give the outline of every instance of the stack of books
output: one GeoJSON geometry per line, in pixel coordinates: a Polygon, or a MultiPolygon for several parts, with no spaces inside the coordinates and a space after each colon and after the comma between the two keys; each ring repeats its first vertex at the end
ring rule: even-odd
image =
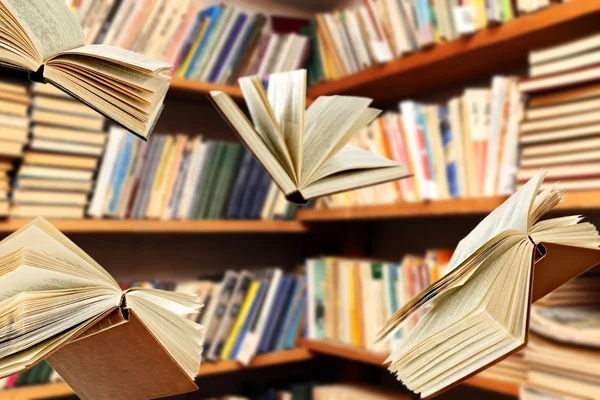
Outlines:
{"type": "Polygon", "coordinates": [[[528,364],[525,360],[523,350],[515,354],[479,373],[478,375],[487,379],[496,380],[505,383],[516,385],[522,385],[527,383],[528,364]]]}
{"type": "Polygon", "coordinates": [[[37,216],[43,216],[49,218],[83,218],[85,209],[92,186],[94,174],[103,151],[106,134],[103,129],[105,124],[104,117],[50,85],[35,84],[33,88],[33,97],[31,137],[18,172],[13,195],[13,206],[11,210],[11,218],[31,218],[37,216]]]}
{"type": "Polygon", "coordinates": [[[27,371],[4,378],[0,380],[0,391],[31,385],[37,385],[62,382],[62,378],[52,368],[46,361],[42,361],[27,371]]]}
{"type": "Polygon", "coordinates": [[[515,18],[517,11],[522,15],[550,5],[550,0],[535,1],[519,0],[514,2],[503,0],[493,0],[485,2],[462,1],[442,1],[430,2],[426,0],[403,1],[391,0],[371,0],[356,8],[321,14],[311,17],[309,32],[312,47],[310,60],[308,64],[309,82],[314,85],[320,81],[336,79],[435,44],[454,39],[466,34],[470,34],[491,25],[507,22],[515,18]]]}
{"type": "Polygon", "coordinates": [[[270,17],[257,13],[247,13],[229,5],[219,5],[209,6],[201,0],[171,1],[141,1],[113,0],[79,1],[66,0],[79,19],[88,43],[113,45],[132,50],[150,57],[168,62],[174,66],[171,72],[177,77],[230,85],[236,83],[238,77],[249,75],[266,76],[271,73],[300,69],[308,56],[309,38],[298,34],[302,25],[308,25],[308,21],[279,17],[270,17]]]}
{"type": "Polygon", "coordinates": [[[591,190],[600,188],[598,172],[600,165],[600,67],[598,63],[598,49],[600,45],[600,35],[595,35],[558,46],[531,52],[529,58],[531,77],[520,83],[520,90],[530,95],[524,120],[520,129],[520,143],[522,147],[518,180],[521,184],[531,177],[541,166],[548,169],[545,187],[557,183],[559,187],[570,190],[591,190]]]}
{"type": "Polygon", "coordinates": [[[306,297],[304,276],[284,273],[280,268],[267,268],[251,271],[227,271],[221,278],[173,283],[169,282],[141,281],[120,285],[124,289],[134,286],[173,290],[198,295],[204,305],[199,314],[188,316],[205,327],[203,358],[208,361],[233,360],[246,364],[257,354],[273,352],[297,347],[304,325],[305,305],[306,297]]]}
{"type": "Polygon", "coordinates": [[[266,399],[289,400],[306,400],[310,399],[321,400],[336,400],[340,399],[347,400],[407,400],[411,398],[408,393],[400,393],[379,387],[368,386],[363,384],[343,384],[345,383],[327,385],[323,384],[307,383],[297,383],[283,389],[263,389],[249,393],[244,393],[240,395],[228,395],[209,399],[212,400],[261,400],[266,399]]]}
{"type": "Polygon", "coordinates": [[[87,214],[94,218],[108,217],[113,218],[179,220],[198,219],[291,219],[295,216],[296,206],[287,202],[284,196],[252,154],[240,144],[208,140],[204,141],[201,136],[189,137],[185,135],[154,135],[148,143],[142,142],[123,129],[115,127],[110,130],[105,153],[87,214]]]}
{"type": "Polygon", "coordinates": [[[27,141],[29,125],[29,115],[30,97],[26,86],[18,84],[6,82],[0,82],[0,217],[6,217],[9,213],[9,200],[11,196],[11,177],[15,163],[22,157],[24,145],[27,141]]]}
{"type": "Polygon", "coordinates": [[[514,192],[518,155],[518,127],[522,112],[522,103],[515,77],[494,76],[490,88],[480,88],[466,89],[462,96],[454,98],[444,105],[429,105],[408,101],[399,102],[400,113],[387,112],[362,131],[358,133],[351,144],[370,150],[409,167],[415,177],[394,182],[331,196],[320,203],[323,207],[344,207],[354,205],[386,204],[401,201],[409,202],[455,198],[470,198],[508,195],[514,192]]]}
{"type": "Polygon", "coordinates": [[[391,341],[374,344],[377,332],[392,315],[413,297],[442,276],[452,254],[450,250],[428,250],[424,256],[406,255],[400,263],[381,262],[333,257],[310,259],[306,260],[307,303],[307,338],[319,340],[333,340],[363,348],[376,352],[389,352],[391,344],[401,340],[404,331],[418,323],[418,317],[407,322],[405,327],[397,332],[391,341]]]}

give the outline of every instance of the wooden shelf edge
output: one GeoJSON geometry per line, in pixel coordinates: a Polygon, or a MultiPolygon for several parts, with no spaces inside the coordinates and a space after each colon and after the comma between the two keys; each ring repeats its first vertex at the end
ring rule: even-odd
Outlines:
{"type": "MultiPolygon", "coordinates": [[[[352,346],[329,341],[302,339],[299,345],[308,349],[316,353],[324,354],[349,360],[356,361],[379,366],[383,368],[387,355],[375,353],[370,351],[352,346]]],[[[518,397],[519,393],[519,386],[478,376],[474,376],[463,383],[466,385],[500,393],[518,397]]]]}
{"type": "Polygon", "coordinates": [[[274,365],[285,364],[309,360],[314,357],[313,353],[308,349],[300,347],[294,349],[270,353],[255,356],[247,366],[245,366],[234,360],[229,360],[212,363],[206,363],[201,366],[198,376],[202,376],[240,371],[248,369],[265,367],[274,365]]]}
{"type": "Polygon", "coordinates": [[[169,93],[171,93],[178,97],[183,97],[200,101],[204,100],[208,100],[207,95],[213,90],[225,92],[233,98],[237,100],[243,99],[242,91],[239,87],[226,85],[216,84],[190,79],[171,78],[169,93]]]}
{"type": "MultiPolygon", "coordinates": [[[[116,233],[139,234],[160,234],[164,233],[183,234],[206,233],[238,233],[242,234],[259,233],[302,233],[307,231],[307,227],[302,222],[296,221],[271,221],[249,220],[195,220],[173,221],[147,220],[111,220],[107,219],[97,220],[93,219],[71,220],[57,220],[49,220],[57,229],[67,233],[116,233]]],[[[0,232],[10,233],[18,229],[28,222],[28,219],[9,219],[0,221],[0,232]]]]}
{"type": "Polygon", "coordinates": [[[446,79],[446,83],[456,84],[456,77],[464,78],[475,74],[488,73],[494,60],[476,60],[480,66],[464,65],[464,57],[479,54],[483,50],[496,54],[502,53],[505,61],[526,60],[527,53],[531,50],[554,44],[557,32],[565,40],[573,39],[582,35],[594,33],[593,21],[588,19],[585,24],[580,23],[582,18],[596,16],[600,13],[600,3],[594,0],[579,0],[562,4],[554,4],[546,8],[497,26],[487,28],[468,36],[464,36],[445,43],[438,44],[428,49],[422,49],[393,60],[383,65],[378,65],[344,77],[312,86],[307,92],[309,97],[314,98],[325,95],[340,94],[372,97],[379,103],[413,95],[425,88],[437,87],[438,79],[446,79]],[[410,79],[403,80],[404,85],[389,86],[392,82],[399,83],[398,77],[407,78],[410,74],[427,69],[438,64],[448,74],[447,78],[437,76],[429,82],[415,82],[410,79]],[[456,62],[463,71],[448,70],[440,65],[448,66],[456,62]],[[385,91],[380,90],[383,86],[390,89],[385,91]],[[546,37],[542,36],[542,32],[548,33],[546,37]]]}
{"type": "MultiPolygon", "coordinates": [[[[342,208],[298,210],[297,220],[305,222],[345,220],[369,220],[391,218],[407,218],[452,215],[479,215],[491,212],[505,201],[507,197],[492,197],[488,198],[466,199],[455,199],[413,203],[402,203],[382,205],[365,206],[342,208]]],[[[600,209],[600,191],[580,191],[567,193],[567,199],[556,208],[563,210],[583,210],[600,209]]]]}

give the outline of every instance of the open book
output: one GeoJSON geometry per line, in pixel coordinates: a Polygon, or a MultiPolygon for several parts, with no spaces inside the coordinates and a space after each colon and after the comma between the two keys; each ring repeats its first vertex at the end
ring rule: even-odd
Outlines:
{"type": "Polygon", "coordinates": [[[104,269],[59,231],[42,218],[38,217],[0,242],[0,378],[23,371],[45,358],[81,398],[105,399],[124,398],[155,398],[197,390],[193,380],[199,371],[203,338],[203,327],[185,317],[201,308],[197,296],[151,289],[133,288],[123,292],[113,278],[104,269]]]}
{"type": "Polygon", "coordinates": [[[346,96],[325,96],[317,98],[306,110],[306,70],[299,70],[270,75],[267,94],[263,88],[261,80],[257,77],[240,78],[239,83],[254,123],[254,127],[233,100],[225,93],[213,90],[210,95],[217,108],[291,202],[304,203],[309,199],[394,180],[410,176],[407,168],[396,162],[347,144],[359,130],[376,118],[380,111],[369,107],[371,99],[346,96]]]}
{"type": "Polygon", "coordinates": [[[30,79],[43,83],[49,82],[142,138],[146,138],[152,130],[160,114],[171,78],[161,72],[172,68],[167,64],[123,49],[101,45],[84,45],[84,33],[76,18],[63,0],[0,0],[0,65],[31,71],[30,79]]]}
{"type": "Polygon", "coordinates": [[[380,333],[380,338],[386,337],[397,329],[408,317],[419,311],[426,313],[401,341],[388,358],[389,368],[408,388],[424,397],[430,397],[449,388],[519,350],[526,345],[531,303],[537,300],[600,262],[600,237],[595,227],[578,216],[569,216],[539,221],[541,217],[558,205],[563,198],[563,193],[554,189],[538,192],[546,172],[539,173],[489,215],[467,236],[460,242],[448,266],[444,276],[406,304],[389,320],[380,333]]]}

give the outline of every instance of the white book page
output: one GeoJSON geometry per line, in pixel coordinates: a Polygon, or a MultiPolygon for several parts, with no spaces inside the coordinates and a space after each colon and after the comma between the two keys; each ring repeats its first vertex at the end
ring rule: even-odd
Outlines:
{"type": "Polygon", "coordinates": [[[171,65],[165,62],[153,59],[134,52],[116,47],[104,45],[88,45],[61,52],[61,55],[66,54],[76,54],[89,56],[109,61],[136,69],[146,73],[155,74],[171,69],[171,65]]]}
{"type": "Polygon", "coordinates": [[[282,136],[291,159],[296,177],[300,175],[303,154],[305,114],[306,102],[306,70],[297,70],[299,71],[271,74],[269,79],[268,96],[269,102],[273,110],[273,114],[279,125],[280,132],[282,136]]]}
{"type": "Polygon", "coordinates": [[[76,17],[66,5],[63,0],[37,0],[33,1],[15,0],[3,0],[1,7],[7,9],[20,25],[40,55],[40,63],[59,52],[84,45],[85,39],[82,29],[76,17]]]}
{"type": "Polygon", "coordinates": [[[318,97],[306,112],[305,146],[304,155],[302,162],[301,181],[308,180],[327,158],[331,156],[331,152],[353,127],[355,123],[362,115],[372,101],[372,99],[347,96],[318,97]]]}
{"type": "Polygon", "coordinates": [[[499,235],[505,232],[514,231],[527,234],[530,227],[529,215],[534,200],[545,175],[545,171],[539,171],[534,177],[485,218],[464,238],[459,243],[446,269],[445,274],[449,273],[458,267],[481,248],[492,241],[499,235]]]}
{"type": "Polygon", "coordinates": [[[314,182],[325,177],[344,171],[362,169],[388,167],[399,166],[400,164],[394,161],[387,159],[369,151],[353,146],[347,145],[325,162],[320,169],[316,171],[313,175],[304,185],[309,185],[314,182]]]}
{"type": "Polygon", "coordinates": [[[255,76],[253,77],[246,77],[239,79],[239,84],[241,88],[257,132],[258,132],[275,157],[279,160],[282,166],[295,181],[297,176],[294,172],[294,167],[283,137],[282,132],[276,117],[268,99],[263,89],[262,84],[259,78],[255,76]]]}

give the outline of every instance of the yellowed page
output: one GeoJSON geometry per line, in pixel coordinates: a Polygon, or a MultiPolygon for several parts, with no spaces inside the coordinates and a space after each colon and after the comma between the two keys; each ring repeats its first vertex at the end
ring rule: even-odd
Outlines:
{"type": "Polygon", "coordinates": [[[304,139],[304,131],[306,99],[306,70],[297,70],[299,71],[271,74],[269,78],[268,96],[269,102],[273,110],[274,116],[277,121],[294,168],[295,176],[299,178],[302,163],[304,139]]]}
{"type": "Polygon", "coordinates": [[[309,179],[314,172],[320,167],[327,158],[331,156],[331,152],[346,135],[349,130],[354,128],[354,124],[368,107],[372,100],[367,98],[344,96],[333,96],[329,97],[319,97],[308,109],[306,115],[306,127],[304,153],[301,175],[302,179],[309,179]]]}
{"type": "Polygon", "coordinates": [[[542,181],[546,172],[540,171],[520,189],[479,223],[467,236],[460,241],[450,261],[446,270],[446,275],[459,266],[482,247],[487,244],[503,232],[510,231],[515,231],[527,234],[529,227],[529,213],[542,181]]]}
{"type": "Polygon", "coordinates": [[[3,0],[3,4],[19,23],[39,53],[42,61],[63,51],[84,45],[85,39],[82,29],[76,17],[70,10],[63,0],[37,0],[33,1],[17,0],[3,0]]]}
{"type": "Polygon", "coordinates": [[[86,46],[78,47],[67,51],[63,51],[59,56],[69,54],[75,54],[89,56],[113,62],[119,64],[151,74],[156,74],[171,69],[171,65],[165,62],[153,59],[134,52],[116,47],[103,45],[88,45],[86,46]]]}

